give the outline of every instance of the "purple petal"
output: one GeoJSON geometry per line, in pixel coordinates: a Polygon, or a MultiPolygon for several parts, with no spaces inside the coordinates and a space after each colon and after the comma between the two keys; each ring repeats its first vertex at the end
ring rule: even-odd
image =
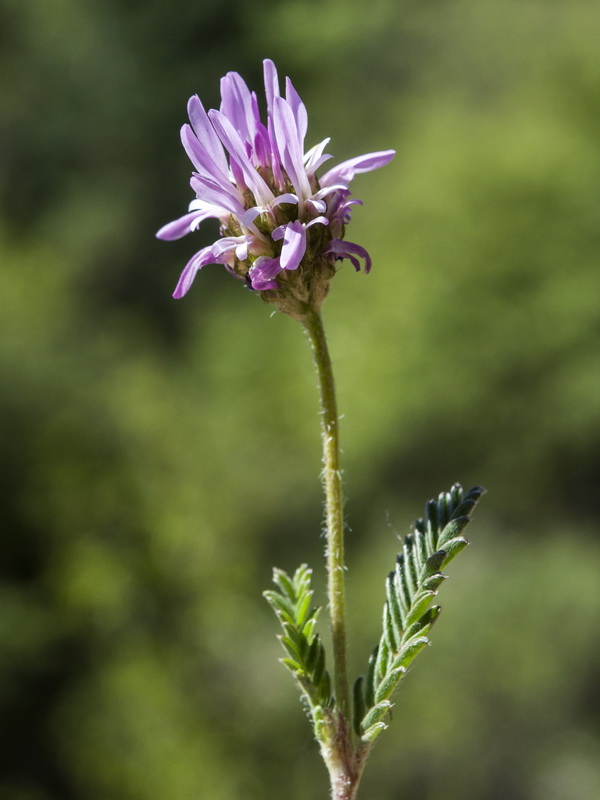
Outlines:
{"type": "Polygon", "coordinates": [[[284,189],[286,182],[284,178],[281,166],[282,160],[279,150],[275,133],[273,120],[270,115],[267,121],[268,127],[268,135],[271,154],[271,165],[274,181],[276,185],[280,190],[284,189]]]}
{"type": "Polygon", "coordinates": [[[191,186],[198,198],[200,200],[217,208],[223,209],[236,216],[239,216],[244,213],[244,207],[238,199],[233,197],[220,185],[214,182],[210,179],[201,175],[194,174],[190,181],[191,186]]]}
{"type": "Polygon", "coordinates": [[[221,80],[221,94],[222,98],[221,111],[230,121],[244,143],[253,144],[257,130],[257,126],[260,122],[256,97],[251,94],[246,83],[238,73],[230,72],[221,80]]]}
{"type": "Polygon", "coordinates": [[[262,205],[266,205],[274,199],[273,193],[248,158],[243,142],[228,118],[220,112],[211,109],[209,116],[219,137],[229,152],[236,160],[243,172],[245,181],[248,187],[252,191],[257,202],[262,205]]]}
{"type": "Polygon", "coordinates": [[[333,255],[336,259],[349,259],[358,272],[361,268],[360,262],[356,256],[364,260],[365,263],[364,268],[365,274],[369,273],[372,264],[371,259],[366,249],[354,243],[337,239],[332,239],[324,252],[325,255],[333,255]]]}
{"type": "Polygon", "coordinates": [[[330,137],[326,139],[314,146],[305,153],[304,160],[307,173],[312,174],[327,160],[333,156],[323,153],[324,149],[330,141],[330,137]]]}
{"type": "Polygon", "coordinates": [[[182,127],[180,131],[180,138],[187,155],[197,171],[204,173],[206,171],[204,166],[205,154],[201,147],[199,142],[190,125],[186,123],[182,127]]]}
{"type": "Polygon", "coordinates": [[[290,178],[298,196],[300,211],[303,201],[309,197],[311,193],[310,186],[303,163],[303,150],[294,116],[291,108],[283,98],[274,98],[274,114],[273,119],[275,136],[284,167],[290,178]]]}
{"type": "Polygon", "coordinates": [[[267,171],[271,166],[271,162],[272,156],[270,139],[267,128],[260,122],[257,126],[257,132],[254,139],[254,162],[257,167],[262,167],[267,171]]]}
{"type": "Polygon", "coordinates": [[[265,92],[267,103],[268,115],[271,116],[272,114],[274,98],[279,96],[280,94],[279,82],[277,70],[273,61],[269,59],[265,59],[263,62],[263,67],[265,88],[265,92]]]}
{"type": "Polygon", "coordinates": [[[272,208],[284,203],[289,204],[298,204],[298,197],[292,193],[285,193],[277,196],[271,205],[272,208]]]}
{"type": "Polygon", "coordinates": [[[322,201],[316,200],[311,198],[307,201],[306,205],[313,210],[319,214],[324,214],[327,209],[326,203],[322,201]]]}
{"type": "Polygon", "coordinates": [[[282,269],[278,258],[260,257],[255,262],[248,274],[250,279],[252,288],[256,290],[262,290],[275,289],[279,288],[277,282],[273,280],[282,269]]]}
{"type": "Polygon", "coordinates": [[[272,232],[272,239],[277,240],[283,238],[283,244],[280,259],[281,268],[288,270],[295,270],[299,265],[306,251],[306,228],[299,220],[295,221],[279,227],[272,232]]]}
{"type": "Polygon", "coordinates": [[[201,221],[209,216],[205,211],[193,211],[163,226],[156,234],[157,238],[168,241],[172,241],[181,238],[189,233],[197,227],[197,220],[201,221]]]}
{"type": "Polygon", "coordinates": [[[307,229],[315,224],[321,224],[325,226],[329,226],[329,219],[324,216],[318,216],[313,219],[305,225],[307,229]]]}
{"type": "Polygon", "coordinates": [[[325,186],[339,182],[343,182],[347,184],[353,179],[356,174],[368,172],[386,165],[395,156],[395,151],[390,150],[371,153],[356,157],[343,162],[330,170],[318,180],[321,186],[325,186]]]}
{"type": "Polygon", "coordinates": [[[215,242],[212,246],[212,254],[215,261],[233,267],[235,260],[237,256],[237,252],[240,247],[245,245],[247,250],[246,238],[244,235],[239,237],[223,237],[215,242]]]}
{"type": "Polygon", "coordinates": [[[286,78],[286,100],[292,111],[296,122],[301,150],[304,151],[304,140],[306,136],[308,125],[308,120],[307,111],[305,106],[292,84],[289,78],[286,78]]]}
{"type": "Polygon", "coordinates": [[[246,210],[242,215],[238,217],[238,220],[242,226],[252,231],[256,236],[264,241],[268,241],[267,237],[259,231],[255,224],[253,224],[254,219],[262,212],[262,208],[258,207],[253,207],[246,210]]]}
{"type": "Polygon", "coordinates": [[[227,175],[228,168],[225,153],[222,145],[211,124],[207,114],[198,96],[194,95],[189,99],[187,109],[189,118],[193,129],[203,149],[208,155],[211,162],[216,165],[220,173],[227,175]]]}
{"type": "MultiPolygon", "coordinates": [[[[199,175],[210,180],[214,183],[219,185],[224,191],[243,204],[243,198],[238,188],[233,185],[229,179],[227,163],[225,159],[225,171],[221,171],[220,167],[213,161],[212,157],[203,147],[189,125],[185,124],[181,130],[181,140],[188,156],[196,168],[199,175]]],[[[224,157],[224,152],[222,146],[219,142],[224,157]]]]}
{"type": "Polygon", "coordinates": [[[174,299],[180,299],[188,292],[198,271],[204,266],[210,263],[214,263],[214,258],[212,252],[212,246],[208,246],[201,250],[192,257],[182,272],[173,295],[174,299]]]}

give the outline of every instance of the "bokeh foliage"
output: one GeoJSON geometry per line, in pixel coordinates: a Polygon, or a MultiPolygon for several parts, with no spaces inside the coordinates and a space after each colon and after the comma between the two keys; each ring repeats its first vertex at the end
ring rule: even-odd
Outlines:
{"type": "Polygon", "coordinates": [[[7,800],[232,800],[262,800],[285,786],[288,799],[325,796],[326,776],[279,657],[275,623],[261,595],[275,563],[291,572],[305,560],[314,567],[317,596],[323,589],[317,405],[309,350],[298,325],[272,312],[217,267],[205,269],[184,302],[169,299],[182,265],[204,241],[202,233],[168,246],[153,239],[154,230],[186,209],[188,165],[176,137],[190,93],[215,106],[220,74],[235,68],[259,89],[262,58],[269,55],[294,82],[309,109],[311,143],[330,135],[336,159],[393,146],[399,154],[388,168],[355,181],[365,206],[356,211],[350,237],[370,249],[375,267],[368,278],[343,267],[325,309],[342,410],[349,521],[349,600],[353,617],[352,658],[357,675],[378,636],[385,575],[403,536],[425,500],[455,480],[490,490],[469,534],[473,544],[453,568],[433,649],[420,658],[397,694],[393,725],[372,755],[362,794],[382,800],[592,800],[600,795],[599,570],[597,479],[600,462],[600,333],[598,264],[600,252],[600,10],[591,0],[552,2],[339,0],[132,2],[3,0],[0,4],[0,202],[1,294],[0,336],[2,468],[0,621],[1,797],[7,800]]]}

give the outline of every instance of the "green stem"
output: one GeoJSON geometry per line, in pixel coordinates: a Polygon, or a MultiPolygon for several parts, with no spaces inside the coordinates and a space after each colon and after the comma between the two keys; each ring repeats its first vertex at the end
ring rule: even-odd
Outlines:
{"type": "Polygon", "coordinates": [[[324,465],[323,478],[326,502],[326,516],[328,591],[329,609],[332,633],[334,668],[333,675],[336,701],[338,709],[346,720],[350,720],[350,707],[347,660],[344,542],[343,494],[340,461],[339,424],[332,366],[321,316],[318,311],[311,309],[305,314],[304,323],[311,342],[319,381],[324,465]]]}

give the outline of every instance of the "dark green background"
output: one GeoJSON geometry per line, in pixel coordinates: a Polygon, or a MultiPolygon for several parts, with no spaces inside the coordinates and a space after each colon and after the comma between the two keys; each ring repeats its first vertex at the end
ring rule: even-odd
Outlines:
{"type": "Polygon", "coordinates": [[[274,564],[291,571],[304,560],[314,566],[319,602],[323,602],[322,511],[317,403],[310,354],[299,324],[272,311],[217,266],[205,268],[184,301],[169,298],[184,263],[216,234],[209,221],[198,234],[169,245],[153,239],[156,228],[186,211],[190,167],[177,138],[188,95],[198,91],[207,107],[218,105],[218,77],[234,68],[260,91],[262,58],[270,56],[292,80],[309,108],[309,145],[329,135],[335,160],[390,147],[398,151],[391,166],[355,180],[354,191],[364,202],[347,235],[370,250],[375,264],[369,277],[343,266],[324,310],[338,381],[346,475],[352,668],[358,675],[379,635],[384,582],[402,535],[427,499],[456,480],[489,488],[470,532],[472,546],[451,568],[432,649],[420,657],[397,696],[393,724],[374,749],[360,800],[593,800],[600,796],[600,563],[598,482],[600,463],[600,14],[597,2],[346,0],[232,1],[3,0],[0,6],[0,300],[2,547],[0,561],[0,797],[4,800],[302,800],[327,797],[326,776],[291,681],[280,664],[275,621],[261,595],[274,564]]]}

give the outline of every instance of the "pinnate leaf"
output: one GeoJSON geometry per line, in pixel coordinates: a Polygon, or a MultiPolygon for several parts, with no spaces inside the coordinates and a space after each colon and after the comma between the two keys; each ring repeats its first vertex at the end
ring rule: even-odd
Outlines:
{"type": "Polygon", "coordinates": [[[415,521],[412,532],[405,537],[395,568],[388,576],[386,583],[386,599],[383,612],[383,632],[379,643],[370,657],[366,679],[358,678],[354,688],[354,728],[364,744],[369,746],[386,726],[385,718],[391,706],[390,699],[410,664],[429,643],[428,633],[439,616],[440,607],[431,603],[446,576],[440,570],[469,544],[462,534],[470,519],[470,514],[484,491],[480,486],[465,493],[457,483],[450,490],[427,502],[424,517],[415,521]]]}

